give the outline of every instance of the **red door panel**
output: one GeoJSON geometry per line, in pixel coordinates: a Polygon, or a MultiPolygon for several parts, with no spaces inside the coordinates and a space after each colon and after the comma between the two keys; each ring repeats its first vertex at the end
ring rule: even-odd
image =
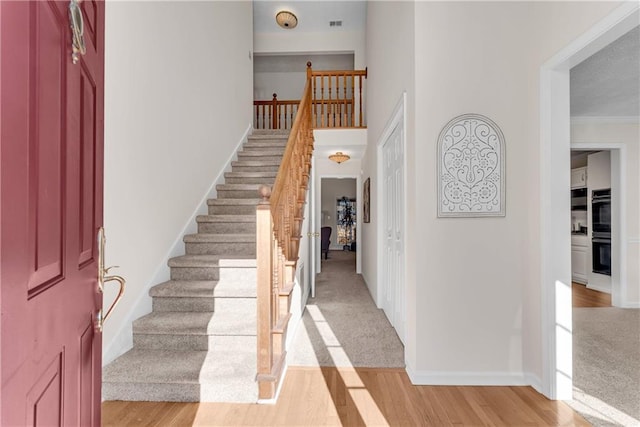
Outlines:
{"type": "Polygon", "coordinates": [[[67,1],[0,1],[0,310],[0,426],[100,425],[101,334],[95,330],[95,320],[102,303],[97,287],[97,233],[102,224],[104,33],[104,2],[82,1],[87,53],[74,65],[71,59],[71,31],[67,1]]]}

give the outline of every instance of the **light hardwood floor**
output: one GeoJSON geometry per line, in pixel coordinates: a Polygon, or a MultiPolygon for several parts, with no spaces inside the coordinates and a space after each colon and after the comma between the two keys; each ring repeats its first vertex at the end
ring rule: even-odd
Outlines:
{"type": "Polygon", "coordinates": [[[573,307],[611,307],[611,295],[606,293],[589,289],[584,285],[572,281],[572,303],[573,307]]]}
{"type": "MultiPolygon", "coordinates": [[[[413,386],[403,369],[350,369],[290,367],[278,403],[274,405],[152,402],[103,402],[102,426],[327,426],[389,425],[424,426],[471,425],[526,426],[589,426],[587,422],[562,402],[550,401],[529,387],[477,387],[413,386]]],[[[587,289],[584,285],[572,283],[573,307],[611,307],[610,294],[587,289]]]]}
{"type": "Polygon", "coordinates": [[[203,403],[133,402],[104,402],[102,406],[103,427],[118,426],[357,426],[365,425],[420,426],[478,426],[483,425],[506,426],[589,426],[585,420],[562,402],[549,400],[529,387],[469,387],[447,386],[413,386],[403,369],[289,367],[279,401],[274,405],[203,403]]]}

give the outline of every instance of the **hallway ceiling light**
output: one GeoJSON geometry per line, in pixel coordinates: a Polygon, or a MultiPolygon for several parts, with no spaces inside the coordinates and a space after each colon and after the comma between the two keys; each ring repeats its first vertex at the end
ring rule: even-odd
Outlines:
{"type": "Polygon", "coordinates": [[[292,12],[286,11],[279,11],[276,16],[276,21],[281,28],[288,29],[292,29],[296,27],[298,22],[297,18],[292,12]]]}
{"type": "Polygon", "coordinates": [[[329,156],[329,159],[339,164],[346,161],[350,159],[350,156],[342,153],[343,152],[336,152],[336,153],[329,156]]]}

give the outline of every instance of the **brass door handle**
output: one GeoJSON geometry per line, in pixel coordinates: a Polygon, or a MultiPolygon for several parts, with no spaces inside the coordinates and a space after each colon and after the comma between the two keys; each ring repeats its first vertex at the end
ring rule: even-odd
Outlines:
{"type": "Polygon", "coordinates": [[[104,315],[102,309],[99,310],[96,319],[96,329],[101,333],[104,324],[111,314],[117,304],[119,303],[123,296],[125,289],[126,280],[122,277],[118,275],[106,275],[110,270],[119,266],[104,267],[105,264],[104,259],[106,241],[104,229],[105,228],[101,227],[98,234],[99,246],[98,273],[98,291],[103,294],[104,290],[104,285],[109,282],[116,281],[119,285],[119,290],[116,297],[104,315]]]}
{"type": "Polygon", "coordinates": [[[70,26],[72,31],[72,60],[73,64],[77,63],[80,55],[84,55],[86,52],[86,47],[84,39],[84,25],[82,13],[79,3],[80,0],[71,0],[68,7],[69,11],[70,26]]]}

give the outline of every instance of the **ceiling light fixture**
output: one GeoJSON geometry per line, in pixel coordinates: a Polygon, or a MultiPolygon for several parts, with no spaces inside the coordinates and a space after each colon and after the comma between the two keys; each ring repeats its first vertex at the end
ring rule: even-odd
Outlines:
{"type": "Polygon", "coordinates": [[[343,152],[336,152],[336,153],[329,156],[329,159],[339,164],[344,162],[350,159],[350,156],[342,153],[343,152]]]}
{"type": "Polygon", "coordinates": [[[277,13],[276,17],[276,21],[281,28],[288,29],[292,29],[296,27],[298,22],[297,18],[292,12],[283,10],[277,13]]]}

